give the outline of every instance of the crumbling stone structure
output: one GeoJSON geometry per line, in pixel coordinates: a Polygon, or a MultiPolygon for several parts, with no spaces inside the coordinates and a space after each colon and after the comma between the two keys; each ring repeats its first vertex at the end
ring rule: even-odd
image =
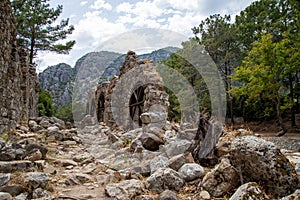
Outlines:
{"type": "Polygon", "coordinates": [[[0,101],[0,134],[1,134],[14,129],[19,122],[26,121],[30,117],[37,116],[37,103],[38,99],[37,95],[38,91],[38,86],[36,70],[35,66],[29,64],[28,55],[26,50],[17,46],[16,39],[17,32],[15,19],[12,13],[10,1],[8,0],[2,0],[0,3],[0,76],[0,92],[1,96],[0,101]]]}
{"type": "Polygon", "coordinates": [[[134,51],[128,51],[125,61],[120,69],[120,77],[114,76],[110,82],[105,82],[98,86],[96,90],[89,93],[86,113],[94,117],[96,117],[99,122],[103,122],[107,125],[113,128],[120,128],[125,130],[129,130],[148,125],[155,126],[162,128],[165,124],[169,104],[168,99],[168,95],[164,90],[162,78],[160,76],[153,61],[147,60],[139,60],[134,51]]]}

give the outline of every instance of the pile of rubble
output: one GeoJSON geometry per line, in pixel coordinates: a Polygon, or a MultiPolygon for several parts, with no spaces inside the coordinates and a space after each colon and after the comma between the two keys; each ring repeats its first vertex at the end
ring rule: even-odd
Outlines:
{"type": "Polygon", "coordinates": [[[248,131],[237,131],[224,134],[220,139],[214,152],[219,161],[216,165],[208,167],[195,162],[189,147],[193,144],[197,131],[186,124],[181,125],[168,123],[163,129],[152,127],[135,129],[128,132],[112,130],[103,124],[85,126],[81,129],[73,128],[59,119],[53,118],[40,117],[29,121],[28,126],[19,126],[17,130],[1,137],[5,140],[0,140],[0,199],[84,199],[115,199],[158,200],[175,199],[220,199],[227,198],[232,200],[245,199],[278,199],[287,200],[300,198],[299,176],[294,168],[300,165],[290,162],[274,144],[254,135],[248,131]]]}

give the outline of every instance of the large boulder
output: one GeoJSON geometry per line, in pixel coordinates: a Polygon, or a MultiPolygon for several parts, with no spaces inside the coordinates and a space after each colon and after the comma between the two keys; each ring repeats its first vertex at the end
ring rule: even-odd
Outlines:
{"type": "Polygon", "coordinates": [[[288,160],[273,143],[269,142],[257,137],[253,136],[245,136],[234,140],[231,145],[230,154],[230,159],[232,164],[235,168],[240,169],[244,182],[256,182],[261,184],[264,188],[266,192],[275,196],[276,197],[282,197],[290,194],[297,189],[298,185],[298,178],[296,172],[294,168],[288,160]]]}
{"type": "Polygon", "coordinates": [[[253,182],[248,182],[248,183],[241,185],[236,191],[230,198],[229,200],[235,200],[248,199],[263,200],[268,199],[268,198],[264,191],[257,183],[253,182]]]}
{"type": "Polygon", "coordinates": [[[24,177],[24,181],[29,188],[35,189],[40,187],[41,188],[45,188],[47,186],[49,179],[49,177],[45,174],[41,172],[28,172],[24,177]]]}
{"type": "Polygon", "coordinates": [[[237,172],[235,168],[230,164],[229,160],[225,159],[222,159],[220,164],[219,164],[210,172],[205,175],[201,183],[202,187],[206,190],[214,197],[219,197],[227,193],[232,191],[239,183],[239,177],[237,172]]]}
{"type": "Polygon", "coordinates": [[[114,198],[112,199],[121,200],[127,200],[134,199],[134,198],[142,193],[144,189],[144,184],[141,182],[137,180],[133,179],[129,180],[126,180],[119,183],[108,184],[105,188],[105,191],[108,196],[114,198]]]}
{"type": "Polygon", "coordinates": [[[166,154],[167,152],[168,157],[172,157],[176,155],[178,155],[184,153],[188,150],[192,143],[192,141],[184,139],[176,138],[167,144],[165,144],[166,154]]]}
{"type": "Polygon", "coordinates": [[[168,158],[167,158],[163,156],[159,155],[159,156],[153,158],[150,162],[150,166],[151,174],[152,174],[160,168],[166,168],[168,165],[168,158]]]}
{"type": "Polygon", "coordinates": [[[148,177],[146,181],[146,185],[147,189],[148,189],[155,192],[161,192],[167,189],[172,190],[179,191],[181,187],[183,187],[185,182],[184,181],[180,176],[178,172],[174,171],[173,169],[167,168],[160,168],[153,174],[149,177],[148,177]]]}

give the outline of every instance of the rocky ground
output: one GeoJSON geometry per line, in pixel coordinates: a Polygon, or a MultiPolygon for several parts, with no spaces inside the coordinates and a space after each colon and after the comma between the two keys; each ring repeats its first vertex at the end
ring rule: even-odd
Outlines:
{"type": "Polygon", "coordinates": [[[243,129],[226,133],[221,137],[217,145],[215,153],[218,158],[218,163],[213,166],[205,167],[195,163],[191,153],[187,152],[196,134],[197,129],[190,129],[187,125],[183,126],[169,124],[163,130],[152,127],[146,131],[140,128],[127,132],[110,130],[110,128],[103,125],[88,125],[81,128],[73,128],[59,119],[53,118],[40,117],[33,120],[29,120],[28,124],[18,126],[17,130],[4,135],[0,141],[0,199],[70,199],[74,200],[95,199],[99,200],[112,199],[158,200],[195,199],[280,199],[284,200],[299,199],[300,195],[299,185],[300,165],[300,156],[299,149],[294,146],[299,144],[298,138],[293,138],[292,145],[279,145],[289,138],[278,139],[261,137],[243,129]],[[280,150],[273,142],[277,143],[281,148],[286,148],[280,150]]]}

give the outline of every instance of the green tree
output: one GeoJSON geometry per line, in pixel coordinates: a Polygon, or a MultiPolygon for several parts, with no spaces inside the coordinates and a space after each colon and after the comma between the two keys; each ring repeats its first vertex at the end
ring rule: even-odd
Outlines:
{"type": "MultiPolygon", "coordinates": [[[[231,22],[231,18],[229,15],[225,15],[224,17],[219,14],[215,14],[210,16],[204,20],[196,27],[192,28],[193,33],[195,34],[195,38],[199,41],[200,44],[205,46],[205,49],[209,54],[217,66],[225,82],[226,91],[230,91],[232,83],[228,76],[232,74],[235,66],[238,64],[236,59],[239,54],[239,49],[237,48],[235,31],[234,27],[231,22]]],[[[227,100],[229,107],[228,112],[233,124],[233,100],[229,93],[227,93],[227,100]]]]}
{"type": "Polygon", "coordinates": [[[53,109],[52,102],[52,98],[51,94],[47,91],[45,90],[40,92],[38,98],[38,104],[39,116],[46,116],[50,117],[53,116],[53,109]]]}
{"type": "Polygon", "coordinates": [[[67,35],[71,34],[74,28],[71,24],[69,27],[69,19],[63,20],[58,24],[54,24],[61,13],[63,8],[62,5],[59,5],[55,8],[51,8],[48,2],[50,0],[12,0],[12,6],[15,17],[16,17],[17,25],[18,37],[17,35],[19,45],[28,48],[30,51],[30,63],[32,64],[35,57],[38,51],[52,51],[63,54],[67,54],[71,49],[75,43],[75,40],[68,41],[64,44],[58,42],[58,41],[66,39],[67,35]]]}
{"type": "Polygon", "coordinates": [[[299,66],[299,62],[297,58],[299,54],[297,47],[293,46],[293,42],[287,37],[278,42],[274,41],[271,34],[267,34],[262,36],[261,40],[253,43],[253,47],[244,60],[241,66],[237,67],[234,75],[231,75],[232,79],[239,82],[240,86],[232,88],[231,93],[237,97],[245,97],[247,103],[253,102],[257,103],[261,101],[274,102],[275,108],[270,104],[263,110],[265,117],[271,114],[273,109],[275,109],[280,128],[285,131],[282,116],[282,111],[292,107],[294,99],[291,99],[287,92],[288,85],[284,84],[284,81],[289,78],[289,75],[297,70],[297,66],[299,66]]]}
{"type": "Polygon", "coordinates": [[[54,116],[67,122],[67,121],[70,122],[74,122],[73,118],[72,107],[72,103],[69,104],[65,106],[59,107],[54,110],[56,110],[54,116]]]}

